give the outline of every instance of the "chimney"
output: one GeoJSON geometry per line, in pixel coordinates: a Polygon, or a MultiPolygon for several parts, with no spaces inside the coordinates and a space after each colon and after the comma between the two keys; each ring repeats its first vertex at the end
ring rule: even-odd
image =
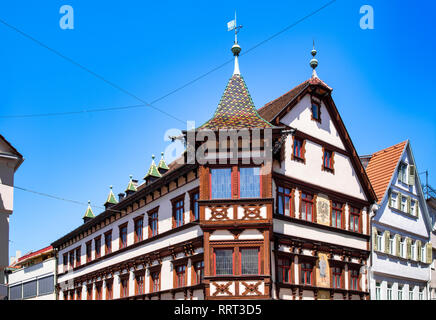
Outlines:
{"type": "Polygon", "coordinates": [[[118,195],[119,199],[119,203],[120,202],[124,199],[125,195],[124,193],[119,193],[118,195]]]}

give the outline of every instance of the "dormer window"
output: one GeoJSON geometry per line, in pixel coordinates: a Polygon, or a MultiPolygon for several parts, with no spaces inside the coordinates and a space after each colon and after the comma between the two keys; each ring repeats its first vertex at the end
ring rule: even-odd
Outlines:
{"type": "Polygon", "coordinates": [[[314,101],[312,101],[311,111],[312,115],[311,118],[316,121],[321,122],[320,109],[320,104],[314,101]]]}

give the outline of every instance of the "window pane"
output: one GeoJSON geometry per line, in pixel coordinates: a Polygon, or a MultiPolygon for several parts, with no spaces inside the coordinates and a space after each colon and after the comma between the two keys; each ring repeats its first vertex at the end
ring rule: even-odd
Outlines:
{"type": "Polygon", "coordinates": [[[21,300],[22,298],[22,286],[21,284],[19,285],[11,286],[9,290],[9,299],[12,300],[21,300]]]}
{"type": "Polygon", "coordinates": [[[254,274],[258,274],[259,257],[258,254],[259,250],[256,248],[252,249],[242,249],[240,250],[241,254],[241,274],[250,274],[250,275],[254,274]]]}
{"type": "Polygon", "coordinates": [[[36,296],[37,294],[37,284],[36,280],[34,280],[23,284],[23,298],[27,298],[36,296]]]}
{"type": "Polygon", "coordinates": [[[240,198],[256,198],[260,197],[260,171],[259,167],[254,167],[250,168],[240,168],[240,198]]]}
{"type": "Polygon", "coordinates": [[[54,289],[54,276],[50,276],[46,277],[38,279],[38,295],[41,295],[53,293],[54,289]]]}
{"type": "Polygon", "coordinates": [[[229,249],[219,249],[215,250],[215,257],[216,275],[229,275],[233,274],[233,250],[229,249]]]}
{"type": "Polygon", "coordinates": [[[226,168],[224,169],[211,169],[212,191],[212,199],[231,199],[231,168],[226,168]]]}

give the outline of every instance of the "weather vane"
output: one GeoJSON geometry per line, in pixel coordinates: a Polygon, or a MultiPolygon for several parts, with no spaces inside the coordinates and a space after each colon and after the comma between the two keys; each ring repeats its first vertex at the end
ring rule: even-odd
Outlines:
{"type": "Polygon", "coordinates": [[[228,31],[230,31],[234,30],[235,32],[235,44],[237,44],[237,34],[239,31],[243,26],[241,25],[238,26],[237,23],[236,10],[235,13],[235,19],[230,21],[227,23],[228,31]]]}

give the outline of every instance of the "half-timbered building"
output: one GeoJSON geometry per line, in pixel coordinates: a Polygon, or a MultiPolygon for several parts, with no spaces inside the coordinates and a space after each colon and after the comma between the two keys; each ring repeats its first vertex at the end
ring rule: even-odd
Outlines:
{"type": "Polygon", "coordinates": [[[116,198],[111,189],[105,205],[106,210],[95,217],[90,206],[86,212],[83,225],[53,243],[58,252],[58,290],[60,299],[352,299],[367,299],[369,295],[367,266],[370,249],[369,214],[376,197],[331,95],[332,89],[319,79],[315,71],[318,62],[313,58],[311,62],[313,73],[311,78],[258,110],[255,107],[239,69],[238,57],[241,50],[236,41],[232,48],[235,59],[234,71],[212,118],[197,128],[183,132],[188,147],[182,158],[166,166],[163,157],[157,166],[153,160],[141,186],[131,178],[125,193],[116,198]]]}

